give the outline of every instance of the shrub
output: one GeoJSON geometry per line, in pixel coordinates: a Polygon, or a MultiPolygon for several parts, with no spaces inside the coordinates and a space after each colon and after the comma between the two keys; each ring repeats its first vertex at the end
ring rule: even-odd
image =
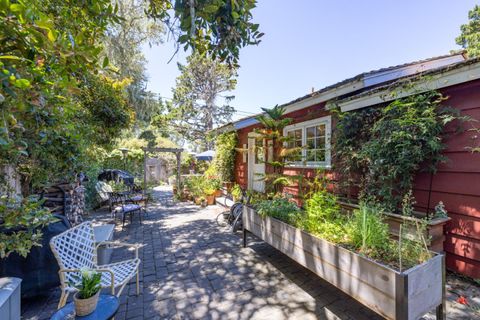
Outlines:
{"type": "Polygon", "coordinates": [[[219,135],[216,140],[216,153],[214,163],[214,165],[220,177],[224,181],[229,182],[234,180],[234,172],[236,151],[236,147],[238,139],[236,132],[228,132],[219,135]]]}

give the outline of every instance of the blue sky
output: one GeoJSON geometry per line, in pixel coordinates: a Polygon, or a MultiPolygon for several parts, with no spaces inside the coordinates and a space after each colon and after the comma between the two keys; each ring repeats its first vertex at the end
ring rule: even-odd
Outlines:
{"type": "MultiPolygon", "coordinates": [[[[318,89],[366,71],[446,54],[451,50],[460,48],[455,43],[455,38],[459,33],[459,26],[466,22],[468,11],[479,1],[461,0],[366,0],[361,1],[343,0],[259,0],[257,7],[254,11],[254,20],[265,34],[261,45],[244,48],[241,52],[237,89],[232,93],[237,97],[231,104],[242,112],[237,113],[235,118],[258,112],[261,107],[269,107],[287,102],[309,93],[312,88],[318,89]]],[[[167,42],[157,47],[145,48],[144,52],[148,61],[149,89],[166,97],[172,97],[171,89],[175,84],[175,79],[179,74],[176,63],[185,61],[185,53],[181,52],[167,64],[174,52],[173,43],[167,42]]]]}

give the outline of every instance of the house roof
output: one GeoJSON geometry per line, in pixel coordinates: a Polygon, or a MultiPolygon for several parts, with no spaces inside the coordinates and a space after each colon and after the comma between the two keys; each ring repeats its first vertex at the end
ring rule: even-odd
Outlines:
{"type": "MultiPolygon", "coordinates": [[[[410,78],[432,73],[437,73],[445,70],[463,65],[463,63],[470,63],[476,59],[467,60],[463,51],[445,55],[439,56],[398,65],[365,72],[325,87],[319,90],[303,96],[281,105],[287,108],[286,113],[288,113],[305,108],[318,103],[334,99],[347,99],[351,96],[358,97],[362,95],[367,95],[379,88],[383,88],[403,79],[410,78]]],[[[234,130],[238,130],[258,123],[256,117],[263,113],[259,113],[251,116],[245,117],[217,128],[215,131],[220,132],[234,130]]]]}

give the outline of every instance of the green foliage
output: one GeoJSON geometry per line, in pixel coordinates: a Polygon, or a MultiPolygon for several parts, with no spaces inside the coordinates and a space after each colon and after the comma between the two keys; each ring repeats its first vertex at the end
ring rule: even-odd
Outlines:
{"type": "Polygon", "coordinates": [[[237,201],[242,198],[242,190],[240,186],[241,185],[235,184],[234,185],[231,190],[231,193],[236,202],[237,201]]]}
{"type": "Polygon", "coordinates": [[[87,299],[95,295],[99,291],[101,290],[101,273],[88,269],[81,269],[81,276],[78,282],[72,285],[78,290],[78,299],[87,299]]]}
{"type": "Polygon", "coordinates": [[[337,202],[337,198],[334,194],[327,192],[326,185],[327,179],[322,180],[316,190],[310,193],[306,201],[305,208],[305,216],[302,222],[302,226],[305,230],[322,238],[339,244],[345,240],[345,227],[346,217],[340,213],[340,207],[337,202]]]}
{"type": "Polygon", "coordinates": [[[225,124],[231,120],[235,109],[228,104],[235,96],[227,96],[221,105],[222,93],[226,93],[235,89],[236,85],[236,69],[229,66],[217,60],[213,60],[207,57],[196,54],[187,58],[187,65],[178,65],[181,74],[176,80],[176,86],[173,92],[173,104],[170,108],[168,114],[155,117],[154,124],[159,128],[172,130],[185,137],[191,142],[198,146],[197,149],[204,150],[213,148],[212,142],[208,134],[213,128],[225,124]]]}
{"type": "Polygon", "coordinates": [[[295,176],[285,175],[282,171],[291,157],[292,149],[296,152],[297,148],[290,148],[286,147],[287,137],[283,137],[283,129],[292,122],[292,118],[284,118],[285,107],[277,105],[271,109],[263,108],[264,114],[257,116],[256,118],[263,127],[255,131],[259,134],[256,139],[261,141],[265,140],[273,142],[271,145],[273,150],[272,157],[264,161],[271,166],[274,171],[261,175],[260,179],[265,180],[266,192],[278,194],[282,191],[283,186],[291,184],[301,179],[301,176],[295,176]]]}
{"type": "Polygon", "coordinates": [[[93,134],[109,119],[99,118],[78,100],[85,79],[89,79],[102,68],[99,65],[101,47],[96,43],[97,35],[103,34],[109,24],[117,20],[112,6],[109,0],[96,0],[89,3],[70,0],[60,2],[52,1],[23,0],[12,3],[5,1],[0,2],[0,39],[2,39],[2,52],[0,56],[0,119],[0,163],[12,165],[22,176],[24,196],[32,189],[50,183],[60,177],[64,178],[73,177],[75,170],[81,169],[84,154],[86,149],[93,144],[105,142],[103,134],[93,134]]]}
{"type": "Polygon", "coordinates": [[[259,25],[252,22],[252,11],[256,5],[256,0],[233,1],[229,0],[213,0],[197,1],[185,0],[177,1],[173,4],[171,0],[150,0],[149,14],[157,19],[159,19],[177,31],[177,41],[186,51],[189,47],[195,52],[209,55],[214,59],[219,58],[235,65],[238,61],[240,48],[249,45],[258,44],[263,34],[258,31],[259,25]],[[173,24],[178,21],[178,25],[173,24]]]}
{"type": "Polygon", "coordinates": [[[456,39],[456,43],[466,49],[469,57],[476,57],[480,55],[480,8],[477,4],[473,9],[468,12],[469,23],[461,25],[461,34],[456,39]]]}
{"type": "Polygon", "coordinates": [[[41,207],[42,202],[33,197],[23,199],[2,195],[0,198],[0,258],[7,257],[14,252],[25,258],[32,247],[41,245],[40,243],[42,235],[41,228],[56,220],[47,209],[41,207]]]}
{"type": "Polygon", "coordinates": [[[340,114],[337,128],[335,148],[338,170],[344,176],[343,180],[348,184],[357,183],[361,190],[361,199],[372,198],[385,204],[387,210],[396,211],[405,194],[412,188],[414,173],[424,169],[434,172],[438,164],[445,160],[441,153],[444,148],[442,140],[442,132],[445,125],[457,119],[456,115],[449,110],[440,106],[444,99],[441,94],[435,91],[431,91],[396,100],[383,109],[368,109],[344,114],[340,114]]]}
{"type": "Polygon", "coordinates": [[[262,201],[256,204],[256,209],[258,214],[263,217],[270,216],[274,218],[278,219],[292,225],[297,226],[301,218],[302,212],[298,206],[294,203],[285,198],[274,198],[276,199],[262,201]]]}
{"type": "Polygon", "coordinates": [[[380,258],[386,254],[390,248],[389,227],[383,220],[382,213],[382,208],[374,204],[361,203],[360,208],[354,211],[353,215],[346,228],[349,241],[354,248],[360,252],[374,258],[380,258]]]}
{"type": "Polygon", "coordinates": [[[400,270],[422,263],[430,259],[432,255],[428,248],[428,243],[431,239],[426,239],[427,229],[427,220],[414,219],[413,221],[405,220],[400,229],[399,241],[397,242],[398,250],[395,254],[398,256],[399,266],[400,270]]]}
{"type": "Polygon", "coordinates": [[[217,136],[215,145],[215,149],[216,153],[214,161],[214,165],[218,173],[222,180],[226,182],[230,182],[234,180],[235,161],[236,153],[236,146],[238,141],[237,132],[226,132],[228,133],[223,133],[217,136]]]}
{"type": "Polygon", "coordinates": [[[196,175],[185,178],[183,182],[184,188],[188,190],[194,197],[201,197],[209,195],[213,195],[216,191],[220,189],[221,185],[221,181],[217,178],[212,176],[204,175],[196,175]]]}

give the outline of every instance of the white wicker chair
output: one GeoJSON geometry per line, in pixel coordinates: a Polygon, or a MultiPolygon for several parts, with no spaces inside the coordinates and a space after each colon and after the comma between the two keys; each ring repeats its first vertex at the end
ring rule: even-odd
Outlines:
{"type": "Polygon", "coordinates": [[[115,295],[119,296],[127,283],[136,275],[136,280],[137,296],[139,293],[139,274],[138,272],[140,261],[138,257],[138,250],[141,246],[136,244],[132,244],[116,242],[103,242],[96,244],[95,241],[93,227],[91,221],[87,221],[76,226],[54,237],[50,241],[50,246],[56,258],[60,268],[59,273],[62,294],[58,305],[58,309],[64,306],[68,298],[69,294],[77,290],[69,284],[74,283],[79,278],[81,268],[87,268],[95,270],[102,273],[101,284],[103,288],[110,288],[112,293],[115,294],[115,288],[120,288],[115,295]],[[135,257],[134,259],[103,265],[97,265],[97,251],[98,247],[103,245],[114,247],[122,246],[135,248],[135,257]]]}

